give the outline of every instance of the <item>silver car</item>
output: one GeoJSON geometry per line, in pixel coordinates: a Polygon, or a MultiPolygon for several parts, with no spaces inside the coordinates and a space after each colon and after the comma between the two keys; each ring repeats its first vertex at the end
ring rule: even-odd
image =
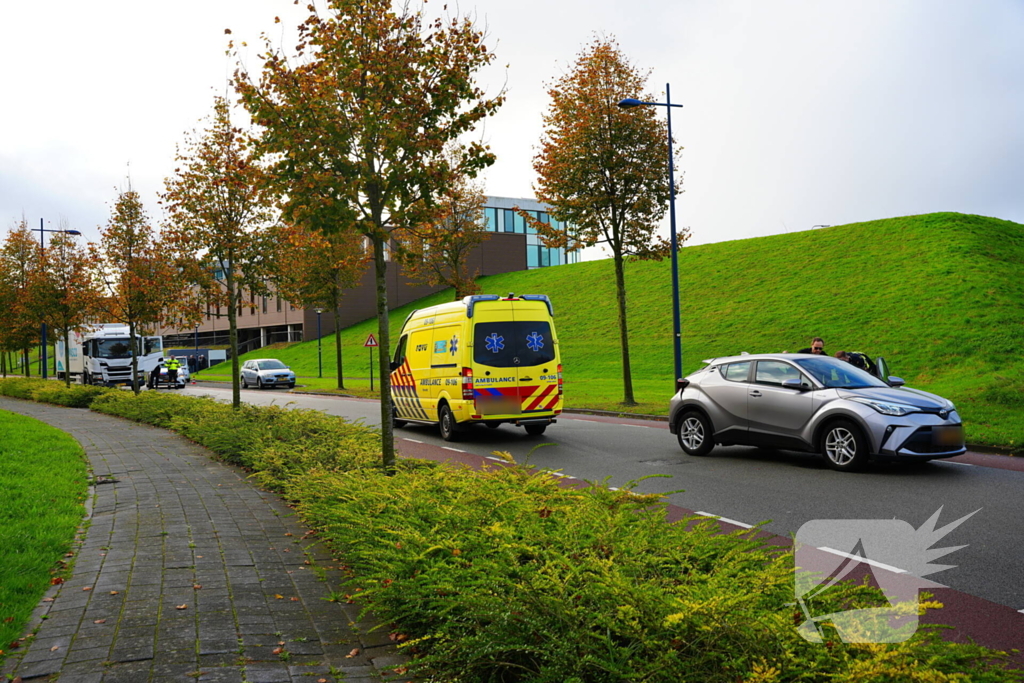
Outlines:
{"type": "Polygon", "coordinates": [[[936,395],[905,387],[902,379],[889,376],[884,360],[878,358],[878,373],[885,381],[836,358],[805,354],[745,355],[706,360],[707,366],[682,380],[670,408],[670,429],[686,453],[697,456],[707,455],[716,445],[746,445],[821,453],[831,468],[848,471],[860,470],[870,459],[898,459],[922,461],[958,456],[966,452],[962,422],[952,402],[936,395]]]}
{"type": "Polygon", "coordinates": [[[294,388],[296,381],[295,373],[287,366],[277,359],[256,359],[245,361],[240,371],[242,388],[247,388],[252,385],[259,389],[270,387],[284,386],[290,388],[294,388]]]}

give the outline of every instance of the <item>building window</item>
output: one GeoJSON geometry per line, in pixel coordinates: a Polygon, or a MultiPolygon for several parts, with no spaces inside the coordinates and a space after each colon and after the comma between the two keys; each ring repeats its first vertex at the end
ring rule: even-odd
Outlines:
{"type": "Polygon", "coordinates": [[[515,215],[513,209],[504,209],[503,212],[504,216],[503,225],[503,229],[505,233],[514,232],[514,225],[515,215]]]}
{"type": "Polygon", "coordinates": [[[268,299],[265,295],[262,298],[262,312],[263,314],[267,314],[268,308],[267,303],[268,299]]]}
{"type": "Polygon", "coordinates": [[[276,311],[281,313],[282,309],[282,302],[280,296],[275,296],[276,304],[276,311]]]}
{"type": "Polygon", "coordinates": [[[498,232],[498,209],[488,207],[484,209],[484,218],[486,229],[492,232],[498,232]]]}
{"type": "Polygon", "coordinates": [[[528,245],[527,250],[527,264],[528,268],[535,268],[539,267],[539,251],[541,247],[538,245],[528,245]]]}

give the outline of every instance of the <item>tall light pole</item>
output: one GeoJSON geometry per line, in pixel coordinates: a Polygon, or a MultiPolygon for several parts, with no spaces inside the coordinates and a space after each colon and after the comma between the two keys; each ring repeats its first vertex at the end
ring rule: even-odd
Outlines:
{"type": "Polygon", "coordinates": [[[317,317],[317,326],[318,348],[318,377],[322,379],[322,349],[321,326],[321,314],[324,310],[318,306],[315,310],[317,317]]]}
{"type": "Polygon", "coordinates": [[[672,274],[674,353],[675,367],[674,384],[683,377],[682,370],[682,356],[680,310],[678,273],[678,249],[675,206],[676,196],[674,177],[674,165],[671,111],[673,107],[680,107],[684,105],[671,103],[670,92],[670,85],[666,84],[666,103],[645,102],[632,98],[624,99],[617,103],[620,108],[628,109],[640,106],[661,106],[666,107],[667,114],[668,144],[668,167],[670,198],[670,231],[671,253],[671,270],[672,274]]]}
{"type": "MultiPolygon", "coordinates": [[[[47,326],[44,321],[41,326],[41,375],[42,379],[47,379],[47,326]]],[[[44,219],[40,217],[40,226],[38,230],[40,234],[41,257],[45,251],[45,232],[60,233],[76,236],[81,236],[80,232],[76,230],[66,230],[60,229],[56,230],[43,228],[44,219]]],[[[65,368],[66,372],[69,370],[65,368]]]]}

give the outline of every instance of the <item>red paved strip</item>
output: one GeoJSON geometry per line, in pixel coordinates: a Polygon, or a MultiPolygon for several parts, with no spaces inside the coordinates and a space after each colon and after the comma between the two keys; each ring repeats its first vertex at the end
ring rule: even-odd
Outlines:
{"type": "MultiPolygon", "coordinates": [[[[953,642],[967,642],[971,640],[991,648],[1009,652],[1012,665],[1024,671],[1024,615],[1009,607],[948,588],[935,586],[926,590],[945,606],[939,610],[930,610],[921,619],[921,624],[940,624],[954,627],[941,630],[943,639],[953,642]],[[1016,654],[1012,653],[1013,648],[1019,650],[1016,654]]],[[[503,463],[470,453],[459,453],[429,444],[396,439],[396,446],[401,456],[445,462],[454,462],[475,468],[490,466],[504,466],[503,463]]],[[[667,508],[667,520],[672,522],[696,516],[695,511],[669,504],[667,508]]],[[[791,539],[758,530],[757,536],[769,544],[781,547],[791,547],[791,539]]],[[[878,568],[869,568],[867,564],[859,562],[848,578],[858,582],[865,576],[884,571],[878,568]]],[[[565,486],[584,487],[590,484],[567,476],[562,480],[565,486]]],[[[717,521],[724,533],[743,528],[721,521],[717,521]]],[[[984,456],[984,457],[1017,461],[1005,456],[984,456]]],[[[595,418],[599,421],[622,422],[612,418],[595,418]]],[[[979,454],[968,453],[964,458],[979,454]]]]}

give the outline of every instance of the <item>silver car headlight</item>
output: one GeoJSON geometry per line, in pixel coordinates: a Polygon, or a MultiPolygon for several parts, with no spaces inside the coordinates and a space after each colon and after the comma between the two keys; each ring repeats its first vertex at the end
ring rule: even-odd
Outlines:
{"type": "Polygon", "coordinates": [[[854,397],[849,399],[869,406],[882,414],[893,416],[903,416],[911,413],[920,412],[918,407],[906,404],[876,400],[860,397],[854,397]]]}

